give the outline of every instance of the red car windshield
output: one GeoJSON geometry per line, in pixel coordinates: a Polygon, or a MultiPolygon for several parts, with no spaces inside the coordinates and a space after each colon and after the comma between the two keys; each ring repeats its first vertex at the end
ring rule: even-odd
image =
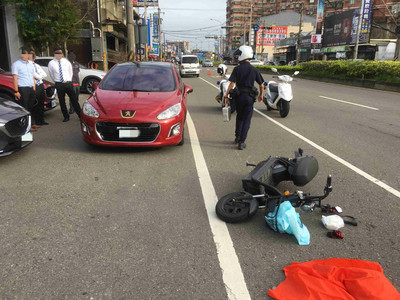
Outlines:
{"type": "Polygon", "coordinates": [[[124,91],[155,92],[165,92],[174,91],[176,88],[175,76],[171,67],[157,65],[133,64],[125,64],[114,67],[101,83],[100,88],[105,90],[124,91]]]}

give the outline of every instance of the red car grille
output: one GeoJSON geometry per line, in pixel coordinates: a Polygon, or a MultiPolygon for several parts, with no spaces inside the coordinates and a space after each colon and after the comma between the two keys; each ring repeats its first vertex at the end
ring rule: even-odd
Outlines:
{"type": "Polygon", "coordinates": [[[10,121],[6,123],[5,127],[9,134],[14,137],[16,136],[20,136],[25,134],[29,125],[29,116],[24,116],[10,121]]]}
{"type": "Polygon", "coordinates": [[[96,130],[104,141],[132,142],[151,142],[155,141],[159,134],[160,130],[160,124],[156,123],[123,123],[101,122],[96,122],[96,130]],[[133,138],[119,138],[119,129],[117,129],[122,127],[134,128],[140,131],[140,136],[133,138]]]}

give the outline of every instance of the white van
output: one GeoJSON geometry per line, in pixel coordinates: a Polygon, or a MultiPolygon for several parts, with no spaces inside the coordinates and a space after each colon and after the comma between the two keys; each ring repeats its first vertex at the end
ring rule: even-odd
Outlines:
{"type": "Polygon", "coordinates": [[[194,75],[198,77],[199,77],[200,73],[200,66],[198,58],[196,55],[184,55],[181,57],[180,66],[180,72],[181,76],[188,75],[194,75]]]}

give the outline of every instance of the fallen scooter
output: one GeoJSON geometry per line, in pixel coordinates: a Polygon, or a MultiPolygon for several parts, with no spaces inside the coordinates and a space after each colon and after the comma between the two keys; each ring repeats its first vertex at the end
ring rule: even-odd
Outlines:
{"type": "MultiPolygon", "coordinates": [[[[293,98],[293,94],[290,82],[293,81],[293,76],[298,75],[300,71],[295,71],[292,76],[286,75],[273,76],[273,78],[277,78],[280,82],[278,83],[274,81],[269,81],[267,85],[265,82],[266,86],[265,96],[263,97],[263,101],[266,106],[268,110],[279,110],[280,115],[283,119],[289,114],[290,108],[290,102],[293,98]]],[[[278,70],[275,68],[271,68],[272,71],[279,74],[278,70]]]]}
{"type": "Polygon", "coordinates": [[[291,194],[287,191],[283,193],[275,187],[282,181],[291,181],[297,186],[304,186],[314,178],[318,171],[318,161],[313,156],[303,156],[303,150],[299,149],[295,153],[295,158],[291,159],[282,157],[270,157],[266,160],[259,163],[257,165],[246,163],[246,165],[255,167],[246,177],[242,179],[243,191],[231,193],[224,196],[217,202],[216,209],[216,213],[221,220],[230,223],[235,223],[244,221],[254,216],[259,208],[264,208],[266,216],[269,212],[273,212],[278,205],[286,200],[290,201],[293,207],[299,207],[304,211],[309,212],[313,211],[316,207],[322,208],[321,201],[327,197],[332,190],[331,181],[331,175],[329,175],[324,190],[324,194],[320,196],[314,196],[298,191],[291,194]]]}

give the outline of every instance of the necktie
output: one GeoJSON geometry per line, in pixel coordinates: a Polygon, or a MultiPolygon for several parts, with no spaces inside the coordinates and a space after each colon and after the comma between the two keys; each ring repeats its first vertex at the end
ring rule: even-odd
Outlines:
{"type": "Polygon", "coordinates": [[[63,82],[64,82],[62,70],[61,61],[60,60],[58,61],[59,67],[59,74],[61,84],[63,82]]]}
{"type": "MultiPolygon", "coordinates": [[[[37,68],[35,62],[34,64],[34,68],[36,73],[38,73],[37,68]]],[[[40,85],[41,81],[40,83],[40,80],[36,79],[36,85],[40,85]]]]}

